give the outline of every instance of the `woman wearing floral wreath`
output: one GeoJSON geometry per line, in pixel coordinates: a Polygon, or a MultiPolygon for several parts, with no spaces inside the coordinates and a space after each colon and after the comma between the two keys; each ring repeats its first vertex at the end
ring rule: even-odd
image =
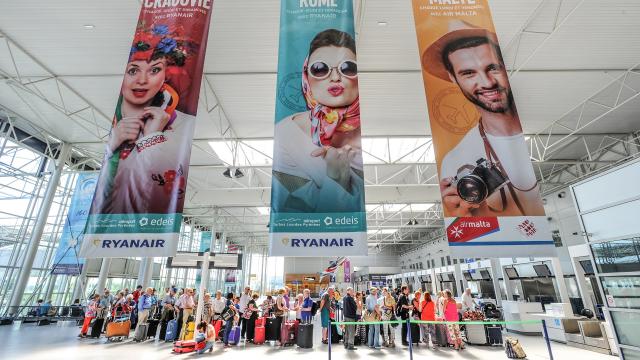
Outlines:
{"type": "Polygon", "coordinates": [[[308,55],[304,63],[302,74],[302,90],[308,111],[294,114],[279,121],[276,125],[275,136],[280,140],[275,142],[273,174],[276,179],[272,193],[272,205],[275,212],[309,212],[364,211],[363,163],[361,152],[360,115],[355,40],[348,33],[333,29],[319,32],[311,42],[308,55]]]}
{"type": "Polygon", "coordinates": [[[176,110],[180,99],[179,93],[168,83],[179,84],[187,80],[182,69],[195,46],[165,25],[156,25],[151,29],[140,28],[135,36],[117,104],[111,133],[107,145],[105,167],[101,173],[97,192],[90,213],[116,214],[129,213],[168,213],[181,212],[183,203],[190,152],[190,139],[194,131],[195,117],[176,110]]]}

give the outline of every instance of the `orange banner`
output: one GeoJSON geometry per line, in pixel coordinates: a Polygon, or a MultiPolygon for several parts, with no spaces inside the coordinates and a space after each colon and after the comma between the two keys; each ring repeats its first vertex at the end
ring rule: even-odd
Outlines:
{"type": "Polygon", "coordinates": [[[453,254],[463,256],[476,256],[481,245],[488,256],[514,256],[526,250],[528,256],[554,254],[553,246],[540,195],[538,183],[533,169],[487,0],[413,0],[413,9],[433,141],[436,157],[448,239],[453,254]]]}

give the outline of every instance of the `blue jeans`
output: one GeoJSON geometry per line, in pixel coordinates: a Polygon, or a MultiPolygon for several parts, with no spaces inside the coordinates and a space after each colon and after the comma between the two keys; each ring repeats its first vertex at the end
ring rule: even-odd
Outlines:
{"type": "Polygon", "coordinates": [[[379,348],[380,346],[380,327],[379,323],[374,325],[368,325],[369,327],[368,340],[368,346],[370,347],[374,347],[379,348]]]}
{"type": "Polygon", "coordinates": [[[228,341],[231,330],[233,326],[234,321],[233,318],[229,320],[228,320],[225,325],[225,329],[223,339],[224,344],[227,345],[228,345],[228,341]]]}
{"type": "Polygon", "coordinates": [[[212,341],[206,341],[205,347],[202,349],[197,351],[198,354],[202,354],[208,350],[212,348],[213,348],[214,344],[212,341]]]}

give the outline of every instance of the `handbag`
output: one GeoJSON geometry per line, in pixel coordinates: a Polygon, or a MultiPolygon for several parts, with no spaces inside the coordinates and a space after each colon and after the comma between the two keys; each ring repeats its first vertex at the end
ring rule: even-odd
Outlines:
{"type": "Polygon", "coordinates": [[[232,311],[229,306],[225,307],[220,316],[224,321],[229,321],[234,315],[233,311],[232,311]]]}

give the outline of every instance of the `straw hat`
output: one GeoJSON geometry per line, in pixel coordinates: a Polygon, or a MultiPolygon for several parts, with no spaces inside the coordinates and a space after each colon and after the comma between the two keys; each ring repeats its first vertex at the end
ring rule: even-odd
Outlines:
{"type": "Polygon", "coordinates": [[[475,37],[486,37],[496,45],[498,42],[496,34],[486,29],[480,28],[462,20],[455,19],[449,22],[448,27],[448,32],[434,42],[426,49],[421,58],[423,68],[429,73],[445,81],[451,81],[449,74],[442,60],[442,55],[444,50],[449,43],[461,39],[475,37]]]}

